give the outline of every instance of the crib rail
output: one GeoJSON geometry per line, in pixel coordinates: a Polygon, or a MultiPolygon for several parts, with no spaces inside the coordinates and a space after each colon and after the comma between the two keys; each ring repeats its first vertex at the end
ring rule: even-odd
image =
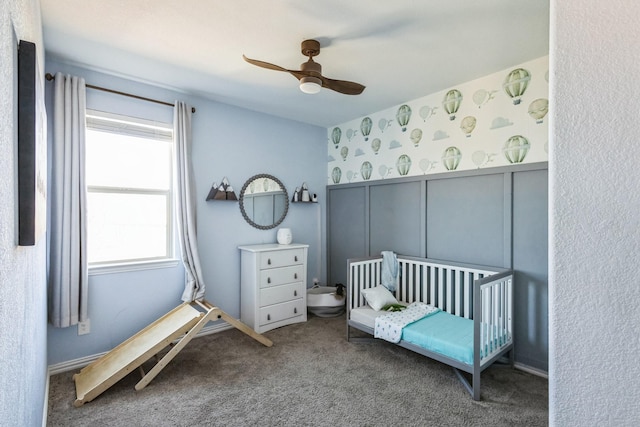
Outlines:
{"type": "Polygon", "coordinates": [[[502,348],[513,343],[513,271],[508,271],[487,277],[475,283],[475,294],[482,296],[476,300],[474,307],[474,357],[481,366],[491,362],[496,356],[502,354],[502,348]]]}
{"type": "MultiPolygon", "coordinates": [[[[408,303],[419,301],[432,305],[452,314],[469,319],[473,317],[473,298],[474,292],[473,285],[475,281],[497,273],[504,270],[486,267],[421,258],[398,256],[399,271],[395,296],[398,301],[408,303]]],[[[350,305],[350,309],[366,305],[361,290],[380,284],[382,260],[381,256],[363,259],[349,260],[349,284],[348,288],[350,305]]]]}

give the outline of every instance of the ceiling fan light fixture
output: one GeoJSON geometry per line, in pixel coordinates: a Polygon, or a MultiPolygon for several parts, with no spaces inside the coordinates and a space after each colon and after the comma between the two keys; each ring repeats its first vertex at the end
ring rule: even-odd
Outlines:
{"type": "Polygon", "coordinates": [[[305,93],[310,94],[314,94],[320,92],[322,86],[322,82],[320,78],[309,76],[300,78],[300,90],[305,93]]]}

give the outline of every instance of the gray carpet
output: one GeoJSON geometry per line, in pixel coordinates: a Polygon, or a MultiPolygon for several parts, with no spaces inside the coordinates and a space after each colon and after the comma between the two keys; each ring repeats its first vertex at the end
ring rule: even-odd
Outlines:
{"type": "Polygon", "coordinates": [[[548,391],[546,379],[506,367],[491,367],[482,374],[482,401],[475,402],[461,384],[451,368],[386,342],[350,343],[345,340],[345,317],[323,318],[310,315],[308,322],[284,327],[265,333],[275,344],[268,349],[235,329],[194,339],[146,388],[138,392],[133,389],[141,377],[136,371],[81,408],[74,408],[75,390],[71,372],[51,376],[48,426],[352,426],[543,426],[548,424],[548,391]]]}

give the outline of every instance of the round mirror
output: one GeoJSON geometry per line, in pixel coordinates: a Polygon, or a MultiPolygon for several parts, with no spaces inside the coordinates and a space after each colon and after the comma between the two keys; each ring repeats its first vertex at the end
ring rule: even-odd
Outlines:
{"type": "Polygon", "coordinates": [[[280,224],[284,219],[287,213],[289,204],[287,191],[281,181],[269,174],[258,174],[249,178],[242,188],[239,198],[240,209],[245,220],[251,225],[256,228],[265,230],[273,228],[280,224]]]}

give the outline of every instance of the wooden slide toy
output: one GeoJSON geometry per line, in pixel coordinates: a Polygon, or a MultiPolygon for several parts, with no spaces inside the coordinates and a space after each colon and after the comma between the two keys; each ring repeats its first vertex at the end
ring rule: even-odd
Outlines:
{"type": "Polygon", "coordinates": [[[188,343],[210,320],[223,320],[268,347],[272,346],[272,342],[243,323],[230,316],[220,309],[205,301],[197,301],[190,303],[183,303],[159,319],[125,341],[95,361],[85,367],[77,374],[73,376],[75,382],[77,398],[73,405],[78,407],[94,399],[132,371],[139,368],[143,376],[141,380],[136,384],[135,389],[140,390],[150,383],[158,374],[188,343]],[[145,374],[142,370],[141,365],[177,339],[180,340],[145,374]]]}

